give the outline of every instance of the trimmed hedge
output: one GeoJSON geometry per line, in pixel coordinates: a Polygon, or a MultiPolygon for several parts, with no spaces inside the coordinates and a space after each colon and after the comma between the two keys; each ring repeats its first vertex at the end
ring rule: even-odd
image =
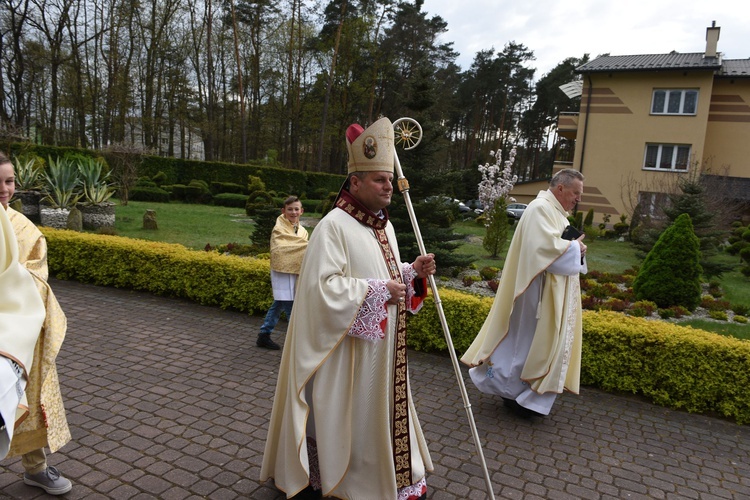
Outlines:
{"type": "Polygon", "coordinates": [[[163,295],[186,298],[205,305],[218,306],[252,313],[266,311],[272,302],[269,261],[231,256],[224,256],[214,252],[192,251],[181,245],[153,242],[115,236],[89,234],[43,227],[42,231],[48,242],[48,261],[50,272],[60,279],[72,280],[99,285],[136,289],[163,295]]]}
{"type": "Polygon", "coordinates": [[[128,200],[137,201],[168,203],[170,200],[170,194],[165,190],[158,187],[147,187],[135,186],[129,192],[128,200]]]}
{"type": "MultiPolygon", "coordinates": [[[[750,342],[664,322],[632,317],[609,311],[583,311],[583,336],[582,383],[608,390],[624,391],[644,395],[656,404],[693,412],[715,412],[734,419],[741,424],[750,423],[750,342]]],[[[188,298],[206,305],[214,305],[253,313],[266,311],[272,302],[269,261],[190,250],[182,246],[113,236],[97,235],[42,227],[42,231],[48,240],[50,271],[60,279],[69,279],[100,285],[139,289],[157,294],[188,298]]],[[[454,345],[459,353],[468,348],[490,310],[493,299],[441,288],[439,293],[454,345]]],[[[409,317],[408,344],[411,348],[429,352],[445,352],[447,347],[433,298],[430,294],[419,314],[409,317]]]]}
{"type": "Polygon", "coordinates": [[[636,318],[608,311],[595,312],[585,311],[583,321],[584,334],[581,383],[606,389],[642,394],[657,404],[690,412],[715,412],[734,419],[741,424],[750,423],[750,342],[665,322],[636,318]]]}
{"type": "Polygon", "coordinates": [[[310,195],[321,189],[337,192],[343,183],[345,176],[341,175],[311,172],[266,166],[262,161],[248,164],[239,164],[211,161],[186,160],[156,156],[144,156],[137,175],[152,177],[160,172],[166,174],[168,184],[189,184],[192,179],[202,180],[211,185],[215,183],[233,183],[245,187],[249,175],[260,177],[269,191],[299,195],[303,193],[310,195]]]}
{"type": "Polygon", "coordinates": [[[245,208],[248,196],[243,194],[227,193],[219,193],[221,194],[216,194],[213,198],[214,205],[233,207],[244,209],[245,208]]]}
{"type": "MultiPolygon", "coordinates": [[[[177,184],[188,185],[193,180],[205,181],[210,187],[218,183],[230,183],[238,185],[245,189],[248,175],[260,177],[265,184],[267,190],[279,193],[293,194],[299,196],[304,193],[309,197],[317,197],[321,193],[338,192],[346,176],[342,174],[334,174],[318,172],[310,172],[270,166],[262,159],[246,164],[238,164],[225,162],[190,160],[158,156],[143,155],[137,173],[138,177],[160,178],[160,184],[177,184]]],[[[69,147],[45,146],[22,142],[6,142],[2,149],[16,156],[24,152],[32,152],[45,159],[49,156],[55,158],[74,153],[95,158],[101,156],[101,152],[81,148],[69,147]]]]}

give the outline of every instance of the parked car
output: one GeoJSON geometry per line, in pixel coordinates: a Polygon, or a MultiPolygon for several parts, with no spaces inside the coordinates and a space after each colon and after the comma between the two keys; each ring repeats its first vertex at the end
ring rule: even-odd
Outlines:
{"type": "Polygon", "coordinates": [[[510,203],[506,208],[506,212],[509,217],[515,220],[519,220],[523,214],[528,205],[520,203],[510,203]]]}
{"type": "Polygon", "coordinates": [[[462,202],[460,200],[452,198],[448,196],[442,195],[435,195],[426,197],[423,202],[438,202],[446,204],[455,204],[461,214],[462,213],[469,212],[471,209],[462,202]]]}
{"type": "Polygon", "coordinates": [[[481,215],[483,212],[483,205],[481,201],[479,200],[473,199],[475,200],[469,200],[465,202],[465,205],[471,209],[476,215],[481,215]]]}

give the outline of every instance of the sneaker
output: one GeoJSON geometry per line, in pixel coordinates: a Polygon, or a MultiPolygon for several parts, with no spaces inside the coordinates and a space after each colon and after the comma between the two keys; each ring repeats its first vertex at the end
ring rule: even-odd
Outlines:
{"type": "Polygon", "coordinates": [[[260,334],[255,344],[259,347],[265,348],[273,350],[279,350],[280,346],[271,339],[269,334],[260,334]]]}
{"type": "Polygon", "coordinates": [[[23,478],[25,484],[43,489],[50,495],[61,495],[67,493],[72,490],[72,485],[71,481],[61,475],[57,468],[53,466],[48,466],[44,471],[31,475],[25,472],[23,478]]]}

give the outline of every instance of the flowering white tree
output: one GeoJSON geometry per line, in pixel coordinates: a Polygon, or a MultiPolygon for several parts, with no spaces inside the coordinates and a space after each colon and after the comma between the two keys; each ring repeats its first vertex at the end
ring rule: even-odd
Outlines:
{"type": "MultiPolygon", "coordinates": [[[[517,176],[512,173],[512,166],[515,160],[516,154],[515,146],[510,152],[508,159],[502,165],[500,164],[502,156],[500,149],[497,152],[491,151],[489,156],[494,157],[495,161],[493,164],[487,163],[478,167],[478,169],[482,175],[482,180],[478,186],[478,197],[483,206],[484,213],[486,218],[485,225],[489,226],[491,222],[494,207],[497,200],[508,198],[508,193],[512,190],[517,180],[517,176]]],[[[516,199],[510,198],[511,202],[516,199]]]]}

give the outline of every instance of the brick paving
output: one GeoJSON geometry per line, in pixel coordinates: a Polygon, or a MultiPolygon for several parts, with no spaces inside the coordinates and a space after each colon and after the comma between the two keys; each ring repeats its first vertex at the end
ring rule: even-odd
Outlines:
{"type": "MultiPolygon", "coordinates": [[[[254,343],[262,318],[138,292],[53,280],[52,285],[69,319],[68,336],[57,362],[73,441],[48,459],[75,483],[67,498],[104,499],[222,499],[245,498],[272,500],[284,498],[271,484],[260,484],[258,479],[280,352],[257,349],[254,343]]],[[[532,499],[733,499],[750,498],[750,426],[740,426],[722,419],[668,410],[628,395],[614,395],[585,387],[580,396],[563,394],[547,419],[523,419],[507,411],[499,398],[482,395],[467,381],[468,392],[497,498],[532,499]]],[[[411,352],[410,369],[414,397],[436,469],[428,476],[429,498],[437,500],[486,498],[485,484],[449,358],[411,352]]],[[[0,474],[0,497],[26,499],[45,497],[41,490],[23,485],[20,459],[6,460],[0,474]]],[[[284,341],[279,331],[274,338],[284,341]]]]}

